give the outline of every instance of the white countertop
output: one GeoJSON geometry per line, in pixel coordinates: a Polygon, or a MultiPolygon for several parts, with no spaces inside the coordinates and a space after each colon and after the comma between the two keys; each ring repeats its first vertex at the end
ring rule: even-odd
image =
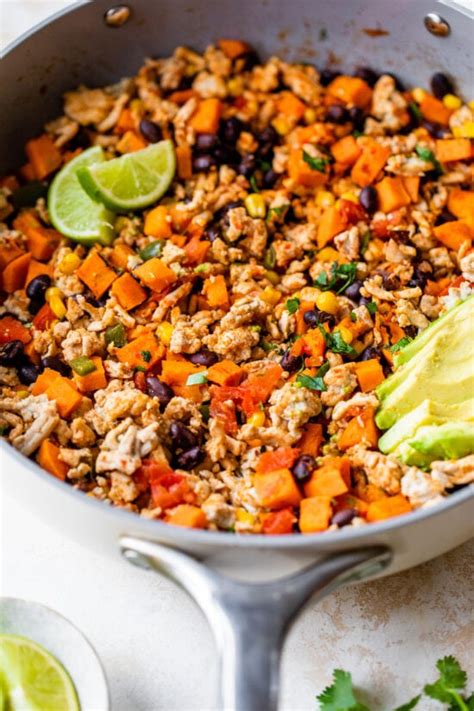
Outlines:
{"type": "MultiPolygon", "coordinates": [[[[215,657],[212,639],[204,618],[187,596],[168,581],[117,560],[109,560],[62,537],[60,533],[25,510],[1,491],[0,594],[36,600],[52,607],[74,622],[90,639],[104,663],[111,690],[113,711],[207,711],[213,708],[215,680],[215,657]]],[[[292,629],[285,650],[282,673],[282,710],[287,711],[316,711],[315,695],[329,682],[334,666],[352,671],[356,685],[368,691],[364,699],[378,711],[387,711],[418,693],[423,684],[435,678],[434,662],[446,654],[455,654],[473,678],[474,670],[472,640],[474,599],[473,588],[474,540],[454,551],[414,570],[336,593],[318,605],[310,605],[292,629]]],[[[0,47],[39,20],[69,3],[59,0],[0,0],[0,47]]],[[[441,708],[436,703],[422,702],[420,711],[441,708]]]]}

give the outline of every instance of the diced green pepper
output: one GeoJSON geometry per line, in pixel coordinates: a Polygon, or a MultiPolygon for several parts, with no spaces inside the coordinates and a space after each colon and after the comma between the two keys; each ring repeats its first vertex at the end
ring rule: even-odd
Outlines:
{"type": "Polygon", "coordinates": [[[161,253],[163,248],[163,244],[164,244],[163,240],[157,240],[150,243],[145,247],[139,251],[140,258],[146,261],[152,258],[158,257],[161,253]]]}
{"type": "Polygon", "coordinates": [[[74,372],[80,376],[85,376],[93,372],[97,369],[96,366],[92,360],[86,356],[79,356],[70,361],[69,364],[74,372]]]}
{"type": "Polygon", "coordinates": [[[190,374],[187,379],[186,384],[188,386],[195,385],[199,385],[203,384],[207,382],[207,378],[208,372],[206,371],[201,371],[201,372],[190,374]]]}
{"type": "Polygon", "coordinates": [[[105,333],[105,340],[107,344],[113,343],[114,347],[121,348],[126,345],[127,341],[124,326],[120,323],[115,325],[108,328],[105,333]]]}

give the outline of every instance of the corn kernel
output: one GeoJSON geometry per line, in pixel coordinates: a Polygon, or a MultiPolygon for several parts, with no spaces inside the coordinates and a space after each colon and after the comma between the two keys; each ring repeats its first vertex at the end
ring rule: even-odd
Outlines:
{"type": "Polygon", "coordinates": [[[266,207],[265,202],[263,196],[257,193],[252,193],[246,197],[244,203],[248,213],[251,217],[256,218],[264,218],[266,214],[266,207]]]}
{"type": "Polygon", "coordinates": [[[446,108],[453,110],[457,110],[462,106],[462,102],[460,98],[452,94],[446,94],[443,98],[443,103],[446,108]]]}
{"type": "Polygon", "coordinates": [[[278,116],[272,121],[272,125],[275,129],[279,135],[283,136],[287,134],[291,129],[291,125],[288,121],[285,116],[278,116]]]}
{"type": "Polygon", "coordinates": [[[158,325],[157,330],[157,334],[161,342],[167,347],[171,344],[170,343],[174,328],[170,322],[164,321],[158,325]]]}
{"type": "Polygon", "coordinates": [[[272,270],[266,270],[264,274],[265,278],[267,279],[275,286],[280,283],[280,275],[276,272],[272,270]]]}
{"type": "Polygon", "coordinates": [[[338,307],[338,302],[337,298],[333,292],[329,291],[326,291],[319,294],[316,299],[316,305],[319,310],[329,313],[333,315],[337,313],[338,307]]]}
{"type": "Polygon", "coordinates": [[[138,113],[142,113],[144,109],[144,105],[142,100],[138,99],[133,99],[130,103],[130,108],[132,112],[138,113]]]}
{"type": "Polygon", "coordinates": [[[30,395],[30,392],[27,390],[18,390],[17,392],[16,390],[16,394],[20,399],[24,399],[30,395]]]}
{"type": "Polygon", "coordinates": [[[280,300],[281,296],[281,292],[273,287],[267,286],[263,291],[261,295],[261,299],[266,303],[272,305],[276,305],[280,300]]]}
{"type": "Polygon", "coordinates": [[[303,117],[306,124],[309,125],[313,124],[316,120],[316,114],[315,110],[311,108],[307,108],[304,112],[304,113],[303,117]]]}
{"type": "Polygon", "coordinates": [[[66,314],[67,310],[63,301],[59,296],[54,295],[50,299],[48,303],[55,316],[60,320],[64,318],[66,314]]]}
{"type": "Polygon", "coordinates": [[[426,97],[427,93],[424,89],[420,88],[414,88],[411,93],[413,98],[416,102],[420,104],[423,100],[426,97]]]}
{"type": "Polygon", "coordinates": [[[472,100],[468,102],[468,106],[473,112],[474,110],[474,100],[472,100]]]}
{"type": "Polygon", "coordinates": [[[342,193],[341,198],[342,199],[358,204],[360,202],[359,201],[357,197],[353,192],[349,191],[342,193]]]}
{"type": "Polygon", "coordinates": [[[458,138],[474,138],[474,121],[466,121],[460,126],[454,126],[452,130],[454,136],[458,138]]]}
{"type": "Polygon", "coordinates": [[[265,414],[264,412],[260,410],[252,414],[247,420],[247,424],[248,424],[254,427],[261,427],[264,425],[265,421],[265,414]]]}
{"type": "Polygon", "coordinates": [[[243,79],[240,77],[235,77],[228,80],[227,87],[228,91],[231,96],[237,96],[242,94],[244,88],[243,79]]]}
{"type": "Polygon", "coordinates": [[[236,518],[238,522],[247,524],[252,525],[255,523],[255,515],[249,512],[242,508],[238,508],[236,512],[236,518]]]}
{"type": "Polygon", "coordinates": [[[250,100],[246,101],[245,108],[248,115],[253,116],[257,114],[259,110],[259,106],[257,101],[253,99],[248,99],[250,100]]]}
{"type": "Polygon", "coordinates": [[[342,326],[338,329],[340,333],[342,338],[345,342],[345,343],[349,344],[353,341],[354,337],[353,332],[352,334],[351,330],[344,326],[342,326]]]}
{"type": "Polygon", "coordinates": [[[334,204],[335,200],[334,196],[330,191],[320,190],[316,196],[316,205],[320,207],[326,208],[330,207],[334,204]]]}
{"type": "Polygon", "coordinates": [[[46,290],[45,294],[45,298],[46,302],[50,303],[51,299],[56,297],[61,299],[62,295],[62,294],[59,288],[55,287],[50,287],[46,290]]]}
{"type": "Polygon", "coordinates": [[[341,257],[340,253],[332,247],[325,247],[319,251],[317,255],[317,261],[321,262],[332,261],[340,261],[341,257]]]}
{"type": "Polygon", "coordinates": [[[73,253],[69,253],[62,259],[59,265],[60,270],[65,274],[70,275],[74,273],[78,268],[81,263],[81,260],[77,254],[73,253]]]}

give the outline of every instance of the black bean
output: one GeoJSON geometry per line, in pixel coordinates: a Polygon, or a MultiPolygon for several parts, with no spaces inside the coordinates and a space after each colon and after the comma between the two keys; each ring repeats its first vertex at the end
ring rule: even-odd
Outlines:
{"type": "Polygon", "coordinates": [[[424,120],[421,125],[426,129],[431,136],[435,138],[442,139],[448,133],[448,129],[441,125],[435,122],[424,120]]]}
{"type": "Polygon", "coordinates": [[[19,340],[14,340],[3,344],[0,348],[0,365],[7,367],[16,367],[21,364],[21,363],[24,358],[24,344],[19,340]]]}
{"type": "Polygon", "coordinates": [[[242,175],[248,178],[255,172],[257,165],[256,157],[250,153],[246,153],[242,158],[242,159],[237,167],[237,172],[242,175]]]}
{"type": "Polygon", "coordinates": [[[223,206],[218,210],[214,214],[214,219],[216,222],[223,221],[226,217],[228,212],[231,210],[242,206],[242,201],[231,201],[223,206]]]}
{"type": "Polygon", "coordinates": [[[204,348],[196,353],[189,355],[188,358],[189,361],[196,365],[201,365],[207,367],[214,365],[218,360],[217,355],[208,349],[204,348]]]}
{"type": "Polygon", "coordinates": [[[263,177],[263,187],[270,189],[274,187],[275,183],[279,180],[279,174],[272,169],[268,169],[270,170],[266,171],[263,177]]]}
{"type": "Polygon", "coordinates": [[[57,356],[45,356],[41,361],[43,368],[48,368],[58,372],[65,377],[69,377],[72,369],[57,356]]]}
{"type": "Polygon", "coordinates": [[[166,384],[159,380],[159,378],[155,376],[146,376],[146,386],[148,395],[155,397],[159,400],[160,405],[163,409],[167,405],[174,396],[173,390],[166,384]]]}
{"type": "Polygon", "coordinates": [[[152,143],[156,143],[163,139],[163,135],[162,130],[158,124],[150,120],[146,119],[142,119],[139,125],[139,129],[142,135],[148,142],[152,143]]]}
{"type": "Polygon", "coordinates": [[[350,120],[353,124],[356,130],[362,130],[364,126],[365,116],[363,110],[356,106],[354,106],[349,109],[349,116],[350,120]]]}
{"type": "Polygon", "coordinates": [[[189,470],[195,467],[203,461],[205,457],[205,453],[200,446],[195,446],[188,450],[183,452],[176,457],[176,463],[178,467],[182,469],[189,470]]]}
{"type": "Polygon", "coordinates": [[[330,84],[336,77],[340,75],[340,72],[335,71],[328,68],[326,68],[321,71],[320,76],[320,83],[322,86],[326,86],[330,84]]]}
{"type": "Polygon", "coordinates": [[[193,172],[208,171],[211,167],[216,165],[216,159],[212,155],[208,154],[201,154],[203,155],[194,156],[193,161],[193,172]]]}
{"type": "Polygon", "coordinates": [[[314,457],[308,454],[302,454],[296,461],[292,469],[293,474],[298,482],[302,483],[306,481],[310,478],[312,473],[316,466],[316,463],[314,457]]]}
{"type": "Polygon", "coordinates": [[[363,351],[361,355],[360,360],[365,361],[377,358],[381,355],[379,349],[373,346],[369,346],[363,351]]]}
{"type": "Polygon", "coordinates": [[[279,135],[273,126],[269,125],[258,134],[257,138],[259,142],[259,146],[258,153],[261,158],[268,158],[273,151],[273,148],[278,144],[280,139],[279,135]]]}
{"type": "Polygon", "coordinates": [[[235,145],[240,135],[245,128],[244,123],[236,117],[231,117],[222,122],[221,129],[220,133],[223,141],[231,145],[235,145]]]}
{"type": "Polygon", "coordinates": [[[68,142],[67,146],[69,150],[74,151],[79,148],[84,149],[89,147],[91,143],[90,139],[90,135],[88,131],[84,126],[80,126],[77,132],[73,138],[68,142]]]}
{"type": "Polygon", "coordinates": [[[362,281],[354,281],[350,286],[346,288],[344,292],[344,296],[354,301],[358,300],[360,296],[360,290],[362,286],[362,281]]]}
{"type": "Polygon", "coordinates": [[[303,360],[302,356],[295,356],[291,354],[290,349],[287,349],[283,355],[280,364],[282,368],[288,372],[295,372],[299,370],[303,365],[303,360]]]}
{"type": "Polygon", "coordinates": [[[212,242],[214,242],[216,239],[220,237],[220,229],[218,225],[213,223],[210,223],[206,228],[204,234],[206,239],[212,242]]]}
{"type": "Polygon", "coordinates": [[[368,67],[360,66],[355,69],[354,76],[363,79],[368,85],[372,87],[376,82],[379,75],[375,71],[368,67]]]}
{"type": "Polygon", "coordinates": [[[237,150],[229,146],[220,146],[213,151],[213,155],[218,165],[236,165],[240,160],[240,155],[237,150]]]}
{"type": "Polygon", "coordinates": [[[330,327],[334,326],[336,322],[336,318],[334,315],[327,312],[316,309],[316,313],[317,319],[319,323],[327,323],[330,327]]]}
{"type": "Polygon", "coordinates": [[[202,151],[204,152],[211,151],[219,145],[219,139],[217,134],[203,133],[197,135],[195,143],[195,147],[197,151],[202,151]]]}
{"type": "Polygon", "coordinates": [[[40,367],[35,365],[31,363],[23,363],[18,369],[18,376],[21,383],[25,385],[30,385],[35,382],[42,371],[40,367]]]}
{"type": "Polygon", "coordinates": [[[338,527],[342,527],[348,525],[357,515],[357,511],[354,509],[345,509],[338,512],[333,515],[330,521],[332,525],[337,525],[338,527]]]}
{"type": "Polygon", "coordinates": [[[413,339],[418,335],[418,329],[417,327],[412,325],[407,325],[409,326],[404,326],[404,331],[406,336],[413,339]]]}
{"type": "Polygon", "coordinates": [[[378,207],[378,196],[377,192],[373,186],[365,186],[361,191],[359,195],[359,203],[368,213],[372,213],[376,211],[378,207]]]}
{"type": "Polygon", "coordinates": [[[430,83],[432,92],[437,99],[442,99],[446,94],[450,94],[454,93],[454,87],[452,81],[443,73],[439,72],[432,75],[430,83]]]}
{"type": "Polygon", "coordinates": [[[436,218],[435,222],[435,226],[438,226],[446,223],[455,220],[455,217],[450,213],[446,210],[443,210],[443,212],[439,214],[436,218]]]}
{"type": "Polygon", "coordinates": [[[329,106],[329,107],[326,113],[326,120],[331,122],[340,124],[344,123],[349,120],[349,113],[346,108],[339,104],[336,104],[329,106]]]}
{"type": "Polygon", "coordinates": [[[318,320],[317,311],[315,310],[309,310],[311,311],[306,311],[304,314],[303,319],[306,324],[312,328],[316,327],[319,321],[318,320]]]}
{"type": "Polygon", "coordinates": [[[29,299],[37,304],[44,304],[45,298],[45,294],[46,290],[50,287],[51,283],[51,279],[48,275],[44,274],[40,274],[40,275],[32,279],[29,283],[26,289],[26,294],[29,299]]]}
{"type": "Polygon", "coordinates": [[[172,422],[170,426],[170,434],[174,447],[185,450],[189,450],[198,445],[198,439],[194,433],[187,427],[180,422],[172,422]]]}
{"type": "Polygon", "coordinates": [[[239,62],[241,71],[249,71],[261,63],[260,57],[255,50],[249,49],[248,51],[238,56],[237,61],[239,62]]]}

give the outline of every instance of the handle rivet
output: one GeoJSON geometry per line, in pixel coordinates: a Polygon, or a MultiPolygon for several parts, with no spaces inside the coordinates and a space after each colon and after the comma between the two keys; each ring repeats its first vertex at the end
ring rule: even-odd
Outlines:
{"type": "Polygon", "coordinates": [[[424,24],[427,30],[432,34],[436,36],[442,37],[446,37],[450,34],[451,30],[449,23],[436,13],[428,13],[424,18],[424,24]]]}
{"type": "Polygon", "coordinates": [[[147,558],[140,553],[131,549],[124,548],[122,551],[123,556],[131,563],[136,566],[148,570],[152,568],[147,558]]]}
{"type": "Polygon", "coordinates": [[[116,28],[123,26],[130,18],[131,14],[131,10],[129,6],[125,5],[118,5],[113,7],[112,7],[105,12],[104,19],[105,22],[109,27],[116,28]]]}

